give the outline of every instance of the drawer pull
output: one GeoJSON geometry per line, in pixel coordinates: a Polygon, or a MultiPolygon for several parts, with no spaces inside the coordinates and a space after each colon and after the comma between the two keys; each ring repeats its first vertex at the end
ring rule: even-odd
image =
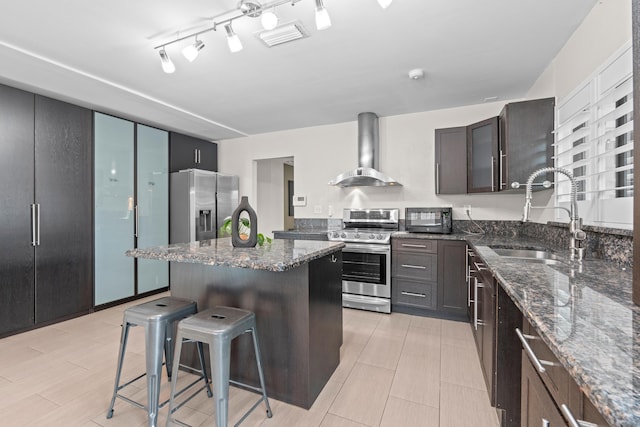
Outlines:
{"type": "Polygon", "coordinates": [[[521,342],[528,356],[531,361],[535,366],[539,373],[544,373],[547,371],[543,365],[551,366],[555,365],[553,363],[545,360],[540,360],[535,354],[529,344],[527,340],[537,339],[535,337],[530,335],[526,335],[521,332],[519,328],[515,329],[517,335],[521,342]]]}
{"type": "Polygon", "coordinates": [[[560,408],[563,416],[567,422],[570,427],[597,427],[597,425],[592,423],[581,420],[577,420],[573,415],[570,409],[566,404],[562,404],[560,408]]]}
{"type": "Polygon", "coordinates": [[[424,245],[414,244],[409,244],[403,243],[402,245],[403,247],[420,248],[425,248],[428,246],[424,245]]]}
{"type": "Polygon", "coordinates": [[[485,265],[481,263],[474,262],[474,266],[476,267],[477,271],[483,271],[487,270],[487,268],[483,266],[485,265]]]}
{"type": "Polygon", "coordinates": [[[402,264],[401,266],[404,268],[418,269],[422,269],[422,270],[426,269],[426,266],[413,265],[407,264],[402,264]]]}
{"type": "Polygon", "coordinates": [[[426,295],[424,294],[410,292],[402,291],[401,294],[407,296],[411,296],[415,297],[426,298],[426,295]]]}

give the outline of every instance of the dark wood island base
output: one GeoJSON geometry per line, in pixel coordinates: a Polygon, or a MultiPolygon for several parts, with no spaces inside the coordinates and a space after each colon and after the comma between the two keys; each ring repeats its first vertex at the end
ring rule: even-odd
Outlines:
{"type": "MultiPolygon", "coordinates": [[[[171,292],[173,296],[196,300],[199,310],[219,305],[237,307],[252,311],[256,314],[258,334],[268,397],[309,409],[340,362],[340,347],[342,343],[342,286],[341,279],[342,261],[341,250],[284,271],[273,271],[179,262],[171,262],[171,292]]],[[[232,349],[231,378],[254,385],[259,384],[250,335],[244,335],[233,341],[232,349]]],[[[195,353],[187,355],[184,362],[190,364],[194,357],[195,353]]]]}

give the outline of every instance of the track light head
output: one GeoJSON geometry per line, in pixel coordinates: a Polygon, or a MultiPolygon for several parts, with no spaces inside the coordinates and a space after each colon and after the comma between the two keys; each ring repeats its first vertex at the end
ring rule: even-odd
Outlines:
{"type": "Polygon", "coordinates": [[[254,0],[240,0],[239,5],[238,3],[238,8],[243,14],[254,18],[259,17],[262,13],[262,5],[258,1],[254,0]]]}
{"type": "Polygon", "coordinates": [[[393,0],[378,0],[379,5],[383,8],[386,9],[388,7],[389,7],[393,0]]]}
{"type": "Polygon", "coordinates": [[[225,25],[225,29],[227,34],[227,40],[230,51],[234,53],[241,51],[243,48],[242,44],[237,34],[233,31],[231,22],[225,25]]]}
{"type": "Polygon", "coordinates": [[[164,46],[159,52],[160,57],[163,70],[165,73],[170,74],[175,72],[175,66],[171,60],[166,52],[164,46]]]}
{"type": "Polygon", "coordinates": [[[196,40],[195,43],[189,45],[185,47],[182,51],[182,53],[184,56],[189,62],[193,62],[197,57],[199,53],[199,51],[205,47],[205,44],[200,40],[196,40]]]}
{"type": "Polygon", "coordinates": [[[316,15],[315,13],[316,26],[318,30],[323,30],[328,28],[332,25],[330,17],[328,12],[326,8],[324,7],[323,0],[316,0],[316,15]]]}
{"type": "Polygon", "coordinates": [[[261,19],[261,23],[264,29],[268,30],[272,30],[276,28],[279,20],[277,15],[275,13],[275,7],[274,9],[262,13],[261,19]]]}

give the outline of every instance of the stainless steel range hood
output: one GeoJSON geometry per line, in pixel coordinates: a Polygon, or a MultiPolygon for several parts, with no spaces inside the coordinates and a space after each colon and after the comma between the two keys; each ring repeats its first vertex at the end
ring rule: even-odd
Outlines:
{"type": "Polygon", "coordinates": [[[359,167],[353,170],[348,171],[339,175],[328,184],[342,187],[361,186],[402,186],[396,180],[384,174],[378,170],[379,142],[379,131],[378,116],[374,113],[368,112],[358,114],[358,155],[359,167]]]}

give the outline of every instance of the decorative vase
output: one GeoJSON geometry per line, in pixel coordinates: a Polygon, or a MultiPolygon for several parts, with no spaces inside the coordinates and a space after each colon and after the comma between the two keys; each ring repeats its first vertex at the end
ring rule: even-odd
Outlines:
{"type": "Polygon", "coordinates": [[[257,243],[257,216],[255,212],[248,202],[248,196],[242,196],[239,204],[232,215],[232,226],[231,224],[232,231],[231,235],[232,245],[235,247],[255,247],[257,243]],[[249,236],[245,234],[241,235],[239,230],[240,222],[240,217],[243,212],[247,213],[249,217],[249,236]]]}

